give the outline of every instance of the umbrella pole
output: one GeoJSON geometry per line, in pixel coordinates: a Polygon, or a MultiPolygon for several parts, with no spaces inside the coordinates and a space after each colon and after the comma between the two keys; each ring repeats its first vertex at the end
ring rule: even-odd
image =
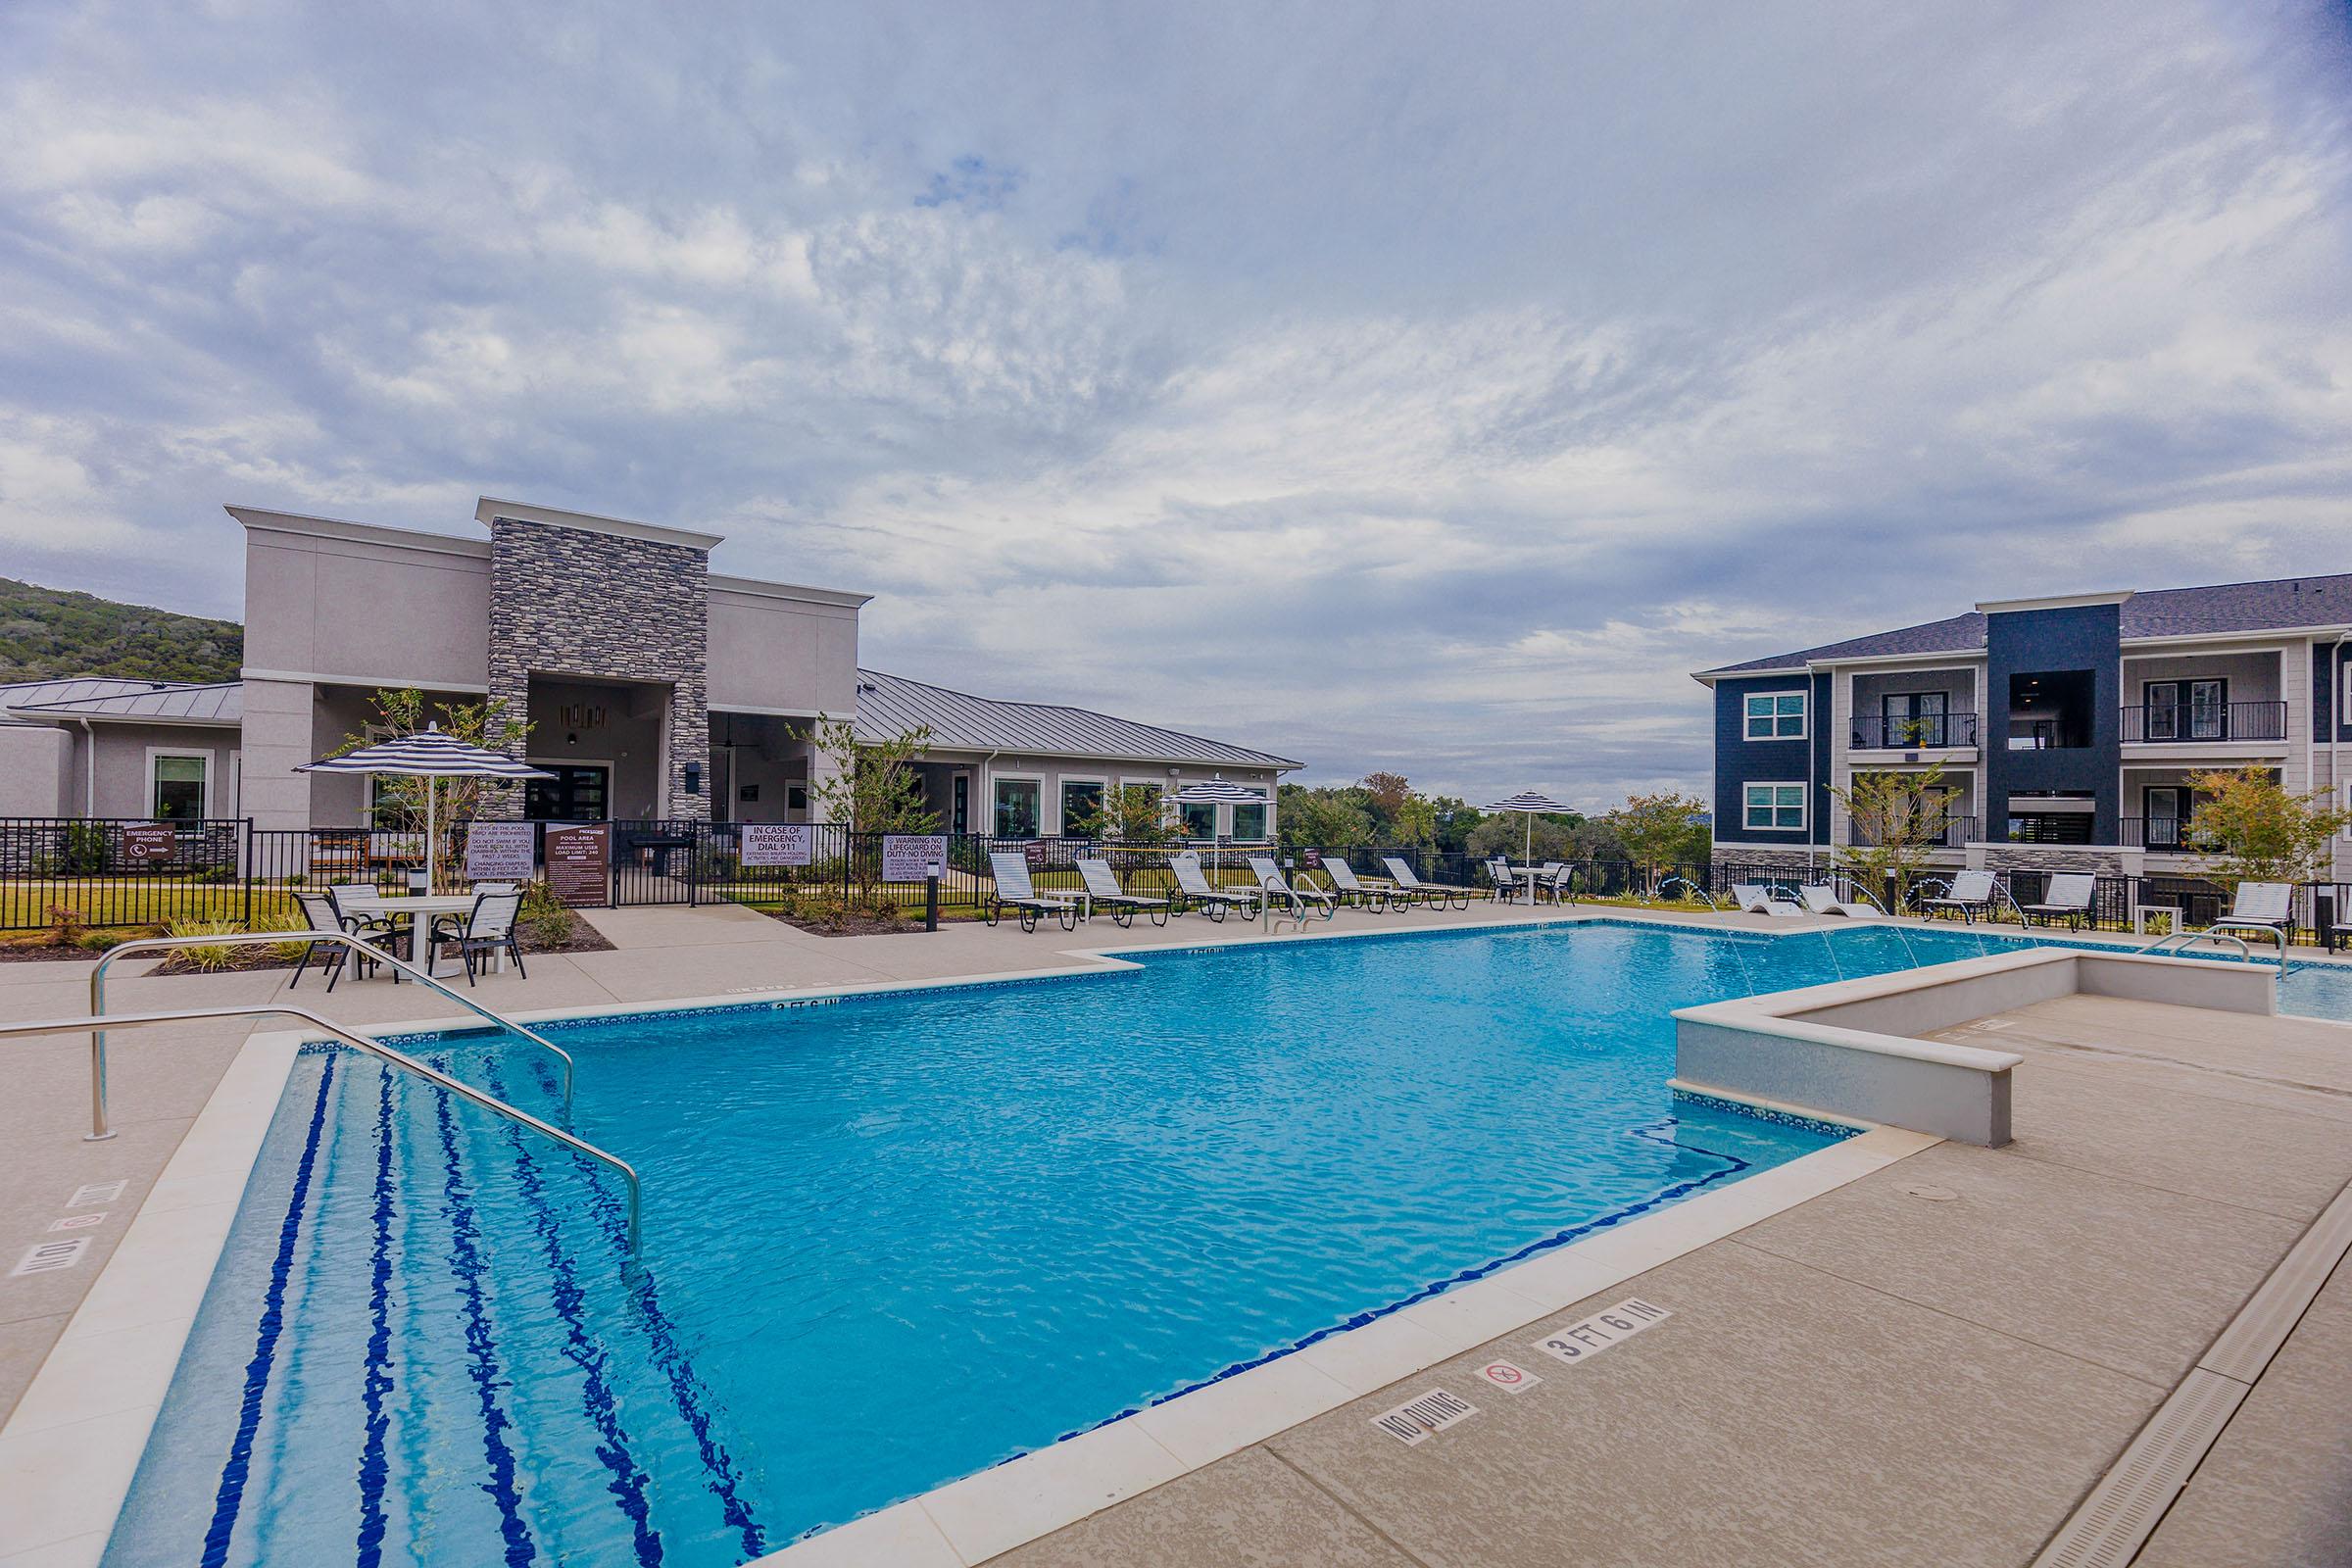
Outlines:
{"type": "Polygon", "coordinates": [[[1526,814],[1525,842],[1523,848],[1523,861],[1532,864],[1532,834],[1533,812],[1526,814]]]}
{"type": "Polygon", "coordinates": [[[427,798],[426,803],[427,834],[425,849],[427,879],[425,891],[429,897],[437,890],[437,866],[438,851],[435,812],[436,779],[428,776],[425,780],[427,798]]]}

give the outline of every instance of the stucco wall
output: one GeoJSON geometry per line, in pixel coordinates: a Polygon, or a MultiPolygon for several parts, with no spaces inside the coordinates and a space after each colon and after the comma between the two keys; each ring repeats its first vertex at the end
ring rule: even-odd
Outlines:
{"type": "Polygon", "coordinates": [[[247,528],[244,667],[277,676],[328,676],[368,684],[409,684],[479,691],[487,686],[491,553],[486,542],[304,518],[272,524],[275,514],[237,510],[247,528]]]}
{"type": "Polygon", "coordinates": [[[793,599],[713,585],[709,591],[708,659],[710,702],[715,707],[757,712],[852,714],[856,710],[858,612],[855,606],[793,599]]]}
{"type": "Polygon", "coordinates": [[[75,736],[71,732],[46,725],[0,723],[0,817],[19,816],[46,817],[75,814],[81,781],[77,776],[75,736]]]}
{"type": "Polygon", "coordinates": [[[209,792],[205,814],[215,819],[243,815],[230,759],[242,746],[236,728],[184,725],[142,725],[96,723],[96,816],[115,818],[144,818],[153,814],[147,779],[147,756],[150,749],[182,755],[199,755],[206,758],[209,792]]]}

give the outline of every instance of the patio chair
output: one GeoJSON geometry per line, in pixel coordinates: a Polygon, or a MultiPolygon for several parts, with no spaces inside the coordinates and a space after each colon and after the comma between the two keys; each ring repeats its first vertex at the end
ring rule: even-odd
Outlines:
{"type": "Polygon", "coordinates": [[[1170,905],[1167,899],[1130,894],[1121,888],[1109,863],[1096,858],[1078,858],[1075,862],[1090,904],[1105,907],[1118,927],[1130,927],[1139,912],[1148,915],[1155,926],[1166,926],[1170,912],[1170,905]]]}
{"type": "Polygon", "coordinates": [[[1829,884],[1801,885],[1797,891],[1805,910],[1815,915],[1860,918],[1880,918],[1885,911],[1865,902],[1844,901],[1838,898],[1835,887],[1829,884]]]}
{"type": "Polygon", "coordinates": [[[1801,916],[1806,912],[1798,904],[1776,896],[1777,890],[1755,883],[1733,883],[1730,890],[1740,912],[1761,913],[1774,916],[1801,916]]]}
{"type": "Polygon", "coordinates": [[[1391,883],[1368,884],[1359,879],[1351,866],[1344,858],[1325,853],[1320,856],[1319,869],[1332,885],[1335,896],[1343,903],[1374,912],[1385,912],[1390,906],[1391,883]]]}
{"type": "MultiPolygon", "coordinates": [[[[375,898],[379,892],[377,885],[371,881],[330,884],[325,895],[344,929],[404,958],[413,958],[408,950],[408,931],[401,921],[387,914],[354,909],[346,906],[344,900],[349,897],[375,898]]],[[[400,975],[395,971],[395,983],[399,983],[400,975]]]]}
{"type": "Polygon", "coordinates": [[[512,891],[503,893],[477,893],[472,906],[464,918],[443,914],[432,921],[429,940],[437,950],[444,942],[457,944],[466,968],[469,986],[476,983],[479,963],[502,952],[511,958],[519,976],[528,979],[517,939],[521,894],[512,891]]]}
{"type": "Polygon", "coordinates": [[[983,907],[984,921],[993,928],[1007,908],[1013,911],[1023,932],[1033,932],[1047,913],[1055,916],[1065,931],[1075,931],[1080,907],[1079,901],[1069,895],[1041,895],[1032,883],[1025,855],[1018,852],[996,851],[989,855],[995,889],[983,907]]]}
{"type": "MultiPolygon", "coordinates": [[[[376,961],[340,943],[313,942],[307,944],[287,986],[289,990],[295,987],[313,959],[318,957],[330,994],[337,981],[356,958],[357,971],[364,980],[372,972],[376,961]],[[324,957],[318,957],[318,949],[323,946],[328,950],[324,957]]],[[[294,895],[309,930],[362,935],[364,940],[374,940],[357,929],[355,923],[340,914],[332,899],[324,892],[298,891],[294,895]]]]}
{"type": "Polygon", "coordinates": [[[2283,953],[2287,945],[2292,918],[2292,885],[2282,883],[2242,882],[2237,885],[2230,912],[2205,929],[2210,932],[2252,931],[2275,937],[2283,953]]]}
{"type": "Polygon", "coordinates": [[[1495,901],[1507,903],[1516,902],[1521,890],[1521,883],[1503,856],[1489,857],[1487,867],[1495,901]]]}
{"type": "Polygon", "coordinates": [[[1433,907],[1449,906],[1466,910],[1475,890],[1463,887],[1423,882],[1406,862],[1397,857],[1384,857],[1382,861],[1397,885],[1409,895],[1420,897],[1433,907]]]}
{"type": "Polygon", "coordinates": [[[1302,919],[1309,912],[1318,913],[1327,920],[1337,915],[1338,902],[1336,895],[1317,888],[1293,885],[1288,881],[1270,857],[1252,856],[1247,859],[1263,895],[1268,899],[1286,900],[1302,919]]]}
{"type": "Polygon", "coordinates": [[[1255,918],[1262,906],[1262,894],[1254,889],[1240,891],[1216,888],[1207,882],[1202,866],[1195,855],[1187,854],[1175,857],[1170,863],[1177,880],[1180,895],[1189,905],[1198,906],[1213,921],[1222,921],[1229,910],[1238,910],[1247,918],[1255,918]]]}
{"type": "Polygon", "coordinates": [[[1951,880],[1943,897],[1925,899],[1922,904],[1932,914],[1939,909],[1959,912],[1965,923],[1972,924],[1980,912],[1990,916],[1996,887],[1994,875],[1988,870],[1962,871],[1951,880]]]}
{"type": "Polygon", "coordinates": [[[1547,862],[1547,869],[1539,879],[1536,887],[1555,905],[1576,903],[1573,886],[1575,866],[1562,862],[1547,862]]]}
{"type": "Polygon", "coordinates": [[[2029,926],[2038,919],[2056,920],[2063,917],[2070,929],[2079,929],[2089,915],[2096,887],[2096,876],[2092,873],[2060,873],[2050,876],[2041,901],[2020,906],[2029,926]]]}

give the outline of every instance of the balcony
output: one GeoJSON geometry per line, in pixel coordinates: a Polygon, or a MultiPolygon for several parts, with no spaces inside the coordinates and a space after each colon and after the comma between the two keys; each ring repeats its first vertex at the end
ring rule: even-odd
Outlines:
{"type": "MultiPolygon", "coordinates": [[[[1948,816],[1940,819],[1940,823],[1931,823],[1925,840],[1930,846],[1957,849],[1977,840],[1981,832],[1981,818],[1972,816],[1948,816]]],[[[1845,843],[1850,847],[1866,848],[1875,846],[1879,841],[1864,824],[1849,817],[1845,824],[1845,843]]]]}
{"type": "Polygon", "coordinates": [[[2207,705],[2136,706],[2122,708],[2120,737],[2124,744],[2193,744],[2242,742],[2278,742],[2286,739],[2286,704],[2282,701],[2248,701],[2207,705]]]}
{"type": "Polygon", "coordinates": [[[2185,853],[2188,849],[2186,820],[2171,817],[2148,818],[2125,817],[2119,821],[2119,842],[2125,848],[2137,848],[2159,853],[2185,853]]]}
{"type": "Polygon", "coordinates": [[[1976,747],[1979,737],[1979,716],[1973,712],[1949,712],[1941,714],[1894,715],[1873,714],[1855,715],[1851,722],[1849,746],[1853,750],[1886,750],[1908,751],[1976,747]]]}

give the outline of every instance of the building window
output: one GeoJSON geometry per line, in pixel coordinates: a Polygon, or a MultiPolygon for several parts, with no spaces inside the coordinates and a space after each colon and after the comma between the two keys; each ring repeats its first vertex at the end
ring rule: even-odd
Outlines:
{"type": "Polygon", "coordinates": [[[1806,694],[1802,692],[1749,694],[1744,699],[1744,738],[1750,741],[1803,739],[1806,735],[1806,694]]]}
{"type": "Polygon", "coordinates": [[[1255,803],[1235,803],[1232,812],[1232,837],[1238,842],[1261,842],[1267,837],[1267,807],[1263,802],[1255,803]]]}
{"type": "Polygon", "coordinates": [[[149,753],[150,814],[156,819],[171,821],[199,821],[207,815],[209,757],[202,754],[149,753]]]}
{"type": "Polygon", "coordinates": [[[1000,837],[1027,839],[1038,836],[1040,820],[1041,782],[1038,778],[999,777],[994,784],[994,833],[1000,837]]]}
{"type": "Polygon", "coordinates": [[[1805,826],[1806,787],[1803,783],[1748,783],[1744,786],[1742,822],[1745,829],[1760,831],[1801,831],[1805,826]]]}
{"type": "Polygon", "coordinates": [[[1212,840],[1216,837],[1217,808],[1214,804],[1185,804],[1180,807],[1182,834],[1188,839],[1212,840]]]}
{"type": "Polygon", "coordinates": [[[1103,781],[1065,779],[1061,785],[1061,833],[1070,836],[1081,836],[1096,827],[1102,812],[1105,788],[1103,781]]]}

